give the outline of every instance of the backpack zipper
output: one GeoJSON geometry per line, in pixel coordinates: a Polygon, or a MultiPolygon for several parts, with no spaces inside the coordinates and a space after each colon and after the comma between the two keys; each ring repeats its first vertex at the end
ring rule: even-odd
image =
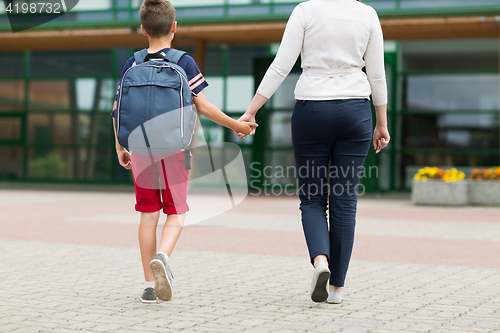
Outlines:
{"type": "Polygon", "coordinates": [[[180,73],[176,70],[176,71],[180,78],[181,82],[180,94],[181,106],[181,122],[180,126],[181,132],[181,138],[184,138],[184,127],[183,129],[184,122],[183,118],[184,114],[184,110],[183,93],[183,80],[180,73]]]}

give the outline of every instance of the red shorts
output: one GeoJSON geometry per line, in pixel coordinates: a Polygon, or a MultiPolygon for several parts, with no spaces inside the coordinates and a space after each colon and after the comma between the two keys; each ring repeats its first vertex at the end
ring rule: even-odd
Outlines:
{"type": "Polygon", "coordinates": [[[150,156],[144,156],[133,153],[131,155],[132,172],[134,180],[136,199],[135,210],[141,212],[156,212],[163,208],[164,214],[182,214],[189,210],[187,203],[187,189],[189,172],[185,166],[185,156],[183,151],[172,154],[158,157],[154,157],[154,163],[150,156]]]}

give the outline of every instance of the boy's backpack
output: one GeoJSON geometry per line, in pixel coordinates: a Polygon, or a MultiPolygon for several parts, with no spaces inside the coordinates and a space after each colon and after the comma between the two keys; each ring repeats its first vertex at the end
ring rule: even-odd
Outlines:
{"type": "Polygon", "coordinates": [[[186,167],[188,168],[187,160],[189,155],[189,147],[193,139],[197,117],[197,113],[192,106],[192,95],[185,71],[177,64],[185,52],[172,49],[165,54],[149,55],[146,49],[134,53],[135,65],[125,72],[121,81],[117,112],[115,122],[118,140],[122,146],[140,155],[159,156],[176,152],[182,150],[186,151],[186,167]]]}

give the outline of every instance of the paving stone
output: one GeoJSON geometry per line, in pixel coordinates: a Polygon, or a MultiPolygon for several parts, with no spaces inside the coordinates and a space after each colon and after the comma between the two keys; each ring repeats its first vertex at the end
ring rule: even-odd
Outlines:
{"type": "Polygon", "coordinates": [[[18,323],[14,323],[16,324],[11,323],[5,324],[7,325],[2,325],[1,329],[5,332],[14,331],[20,329],[21,329],[27,326],[28,325],[24,325],[24,323],[20,322],[18,323]]]}

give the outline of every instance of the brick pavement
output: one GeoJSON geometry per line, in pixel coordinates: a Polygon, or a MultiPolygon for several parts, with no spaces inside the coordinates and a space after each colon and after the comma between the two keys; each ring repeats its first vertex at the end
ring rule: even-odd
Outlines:
{"type": "MultiPolygon", "coordinates": [[[[185,228],[170,263],[175,276],[173,301],[150,305],[141,304],[137,298],[143,283],[136,232],[138,216],[133,210],[133,195],[129,193],[9,190],[3,189],[0,194],[0,332],[273,332],[450,332],[458,330],[472,332],[500,332],[500,210],[496,208],[465,207],[459,208],[413,207],[406,197],[364,197],[360,200],[355,248],[344,291],[345,299],[341,305],[311,303],[308,292],[312,270],[307,257],[296,198],[248,198],[239,206],[223,215],[185,228]]],[[[217,208],[217,199],[193,194],[190,198],[194,216],[217,208]]]]}

